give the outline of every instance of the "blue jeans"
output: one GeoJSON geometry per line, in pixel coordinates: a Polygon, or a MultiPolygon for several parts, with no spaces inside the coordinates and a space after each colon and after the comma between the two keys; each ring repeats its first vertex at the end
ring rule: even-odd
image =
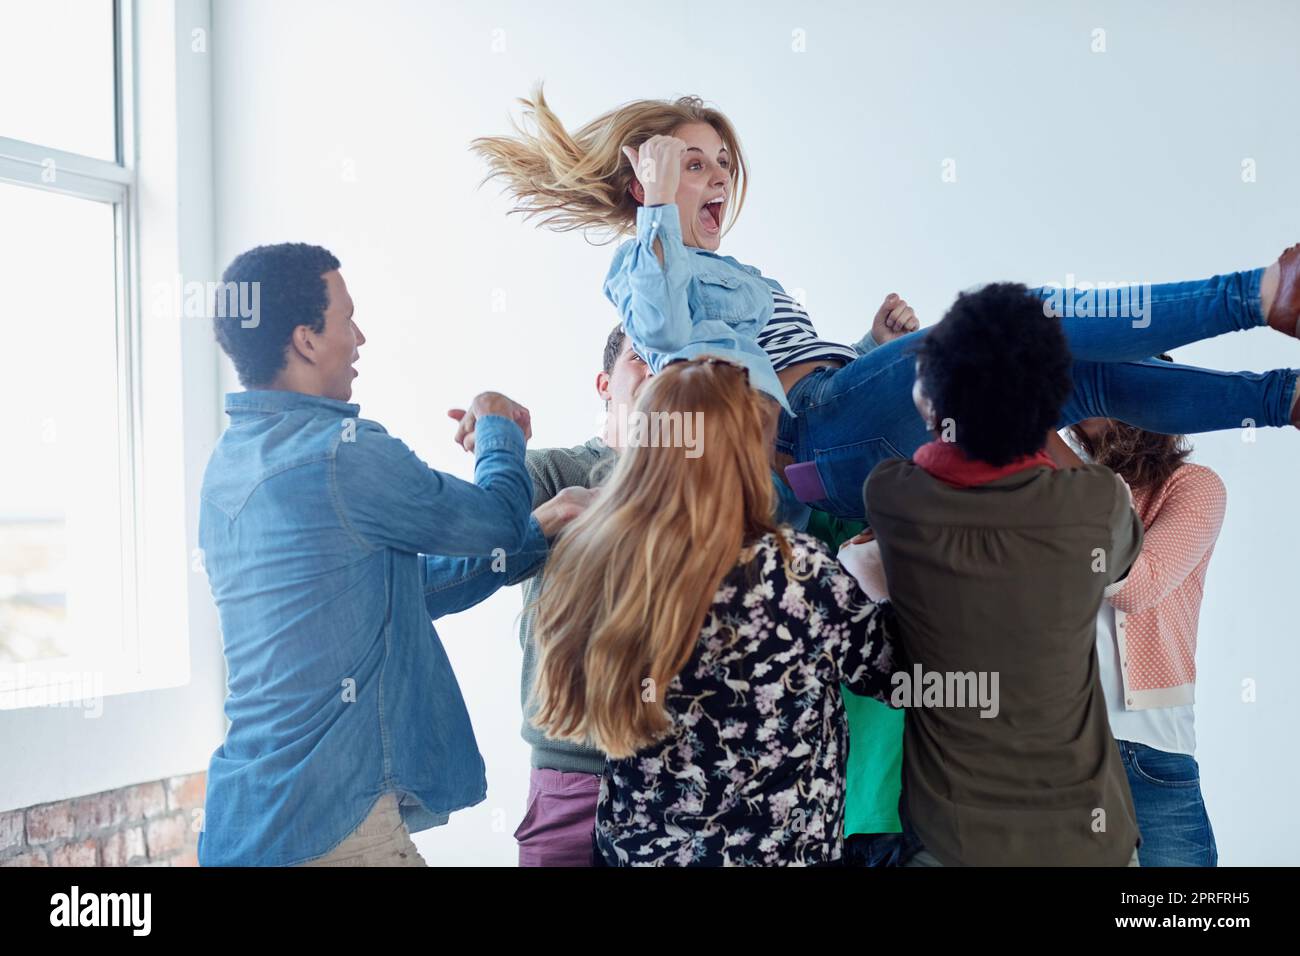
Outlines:
{"type": "Polygon", "coordinates": [[[900,867],[921,848],[920,841],[910,832],[859,834],[850,835],[845,837],[843,860],[845,866],[874,867],[900,867]]]}
{"type": "MultiPolygon", "coordinates": [[[[1151,286],[1144,318],[1068,315],[1060,321],[1075,360],[1072,370],[1073,388],[1058,423],[1058,429],[1091,417],[1111,417],[1154,432],[1184,434],[1256,426],[1287,426],[1299,369],[1281,369],[1265,373],[1217,371],[1159,361],[1151,356],[1222,334],[1267,324],[1258,300],[1262,269],[1200,280],[1151,286]]],[[[923,329],[874,349],[843,367],[818,369],[797,382],[787,396],[797,417],[781,414],[776,448],[800,462],[814,461],[828,496],[810,505],[845,519],[864,520],[863,483],[877,462],[894,457],[909,457],[932,438],[912,401],[916,349],[929,329],[923,329]]],[[[1038,294],[1049,298],[1051,290],[1039,289],[1038,294]]]]}
{"type": "Polygon", "coordinates": [[[1142,841],[1138,851],[1141,866],[1184,866],[1217,867],[1217,848],[1200,787],[1198,763],[1192,756],[1162,751],[1139,743],[1119,740],[1118,744],[1132,794],[1142,841]]]}

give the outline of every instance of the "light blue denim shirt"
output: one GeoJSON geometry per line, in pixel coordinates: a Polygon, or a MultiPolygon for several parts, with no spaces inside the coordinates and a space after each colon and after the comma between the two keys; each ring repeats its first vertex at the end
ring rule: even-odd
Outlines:
{"type": "Polygon", "coordinates": [[[484,768],[461,692],[431,620],[475,602],[483,582],[468,577],[450,586],[443,571],[431,580],[429,568],[443,562],[424,555],[479,557],[546,548],[539,526],[530,516],[532,490],[524,459],[525,439],[516,423],[496,415],[478,420],[474,484],[431,469],[379,424],[360,418],[358,405],[288,391],[250,390],[226,396],[230,423],[209,460],[201,495],[199,542],[220,618],[228,673],[227,736],[211,758],[199,855],[202,865],[291,865],[326,854],[360,824],[381,794],[397,792],[403,818],[412,832],[446,822],[449,812],[481,802],[486,792],[484,768]]]}
{"type": "Polygon", "coordinates": [[[637,235],[618,248],[604,284],[605,294],[618,309],[624,325],[637,350],[656,374],[672,361],[714,355],[741,364],[749,370],[751,385],[776,399],[784,410],[794,415],[767,353],[757,343],[757,337],[773,314],[772,288],[784,291],[778,283],[761,275],[759,270],[731,258],[683,244],[678,208],[675,203],[637,209],[637,235]],[[665,257],[662,267],[654,251],[654,240],[659,239],[665,257]]]}

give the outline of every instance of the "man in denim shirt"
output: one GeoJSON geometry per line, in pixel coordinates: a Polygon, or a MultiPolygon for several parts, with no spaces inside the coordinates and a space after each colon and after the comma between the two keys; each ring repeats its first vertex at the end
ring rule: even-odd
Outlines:
{"type": "Polygon", "coordinates": [[[202,865],[423,864],[408,834],[446,822],[449,812],[481,802],[486,792],[484,767],[457,682],[430,620],[469,603],[465,594],[430,580],[428,554],[486,557],[546,546],[539,525],[530,517],[531,485],[523,460],[530,423],[527,410],[497,393],[482,393],[459,417],[457,440],[476,455],[474,484],[434,471],[349,401],[362,334],[353,321],[353,305],[333,255],[317,246],[289,244],[261,247],[238,256],[223,275],[228,302],[252,303],[253,309],[217,309],[216,334],[246,389],[225,398],[231,422],[210,458],[202,489],[199,540],[221,622],[228,672],[227,737],[211,758],[199,855],[202,865]]]}

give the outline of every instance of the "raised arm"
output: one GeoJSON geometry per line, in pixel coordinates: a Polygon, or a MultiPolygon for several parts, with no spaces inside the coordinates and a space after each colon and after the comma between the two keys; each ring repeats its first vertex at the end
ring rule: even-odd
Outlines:
{"type": "Polygon", "coordinates": [[[490,557],[451,557],[443,555],[427,555],[424,559],[424,594],[427,610],[433,619],[467,609],[485,600],[502,587],[509,587],[533,577],[543,568],[553,541],[562,528],[584,511],[595,495],[595,491],[584,487],[563,487],[563,476],[551,450],[537,451],[527,452],[526,462],[533,489],[533,510],[524,546],[516,553],[499,552],[490,557]]]}
{"type": "Polygon", "coordinates": [[[510,419],[493,413],[476,419],[476,452],[475,476],[473,484],[430,468],[405,445],[374,422],[359,421],[354,441],[340,441],[336,459],[333,502],[345,526],[368,548],[390,547],[407,552],[490,557],[498,548],[507,553],[519,551],[527,539],[531,505],[531,483],[524,464],[525,438],[522,429],[510,419]]]}
{"type": "Polygon", "coordinates": [[[539,521],[535,515],[530,521],[527,535],[522,548],[514,553],[499,552],[490,557],[453,557],[442,555],[424,555],[424,598],[427,610],[432,619],[459,612],[481,603],[501,588],[512,586],[530,578],[541,570],[549,553],[550,545],[539,521]]]}
{"type": "Polygon", "coordinates": [[[688,299],[688,288],[691,276],[687,250],[682,240],[678,208],[673,202],[662,206],[642,207],[637,211],[637,237],[620,247],[605,281],[604,293],[616,307],[630,337],[638,347],[666,353],[677,351],[688,344],[692,337],[692,320],[688,299]]]}
{"type": "Polygon", "coordinates": [[[1169,481],[1174,483],[1154,521],[1146,530],[1144,544],[1121,587],[1107,597],[1114,607],[1126,613],[1134,613],[1155,606],[1183,583],[1215,545],[1223,523],[1226,507],[1226,488],[1217,474],[1206,468],[1184,464],[1169,481]]]}
{"type": "Polygon", "coordinates": [[[876,348],[919,329],[920,323],[911,306],[896,293],[890,293],[882,303],[873,320],[872,325],[867,334],[853,344],[853,348],[861,355],[865,355],[876,348]]]}
{"type": "Polygon", "coordinates": [[[623,147],[641,189],[642,205],[637,212],[637,236],[620,247],[605,281],[605,293],[619,310],[626,330],[638,348],[670,353],[681,349],[691,340],[692,324],[687,291],[691,277],[675,197],[681,175],[681,164],[687,145],[677,137],[659,135],[650,138],[637,149],[623,147]]]}
{"type": "Polygon", "coordinates": [[[425,556],[425,603],[433,619],[469,608],[485,600],[502,587],[513,586],[538,574],[544,566],[554,540],[562,528],[584,511],[596,494],[595,490],[582,487],[568,487],[561,490],[534,510],[524,545],[517,553],[495,553],[491,558],[432,556],[425,556]]]}

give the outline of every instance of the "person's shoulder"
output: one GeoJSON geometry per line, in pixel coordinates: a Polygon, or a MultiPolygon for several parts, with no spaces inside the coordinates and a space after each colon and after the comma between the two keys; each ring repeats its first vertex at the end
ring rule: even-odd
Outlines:
{"type": "Polygon", "coordinates": [[[1184,509],[1191,509],[1212,521],[1222,522],[1226,511],[1227,495],[1226,486],[1221,477],[1213,470],[1205,466],[1193,463],[1185,463],[1178,467],[1160,488],[1154,491],[1147,517],[1152,520],[1158,511],[1171,504],[1175,504],[1184,509]]]}
{"type": "Polygon", "coordinates": [[[401,439],[391,433],[380,423],[374,420],[363,418],[358,418],[354,420],[343,419],[341,424],[337,427],[340,434],[340,442],[346,444],[363,440],[376,441],[390,441],[405,445],[401,439]]]}
{"type": "Polygon", "coordinates": [[[565,448],[528,449],[524,462],[537,491],[553,496],[563,487],[578,484],[589,485],[598,472],[607,467],[607,463],[612,463],[614,452],[598,439],[593,439],[582,445],[565,448]]]}
{"type": "Polygon", "coordinates": [[[784,291],[777,281],[766,276],[756,267],[740,261],[733,256],[720,254],[698,249],[692,251],[699,253],[699,258],[702,264],[706,267],[719,264],[758,279],[779,290],[784,291]]]}
{"type": "Polygon", "coordinates": [[[374,420],[358,418],[354,419],[343,419],[336,423],[327,422],[322,424],[318,437],[338,458],[360,458],[382,449],[396,449],[409,450],[404,442],[389,433],[384,426],[374,420]]]}
{"type": "Polygon", "coordinates": [[[597,438],[581,445],[564,448],[559,447],[551,448],[527,449],[526,460],[529,470],[569,466],[590,467],[614,453],[597,438]]]}
{"type": "Polygon", "coordinates": [[[1079,487],[1098,487],[1116,485],[1118,475],[1108,467],[1093,463],[1086,462],[1069,468],[1047,469],[1044,475],[1049,481],[1075,485],[1079,487]]]}
{"type": "Polygon", "coordinates": [[[837,560],[831,549],[824,541],[812,534],[795,530],[786,524],[776,531],[765,534],[758,542],[754,560],[762,559],[764,570],[773,574],[784,565],[787,572],[792,570],[801,575],[811,572],[820,573],[823,569],[837,560]]]}
{"type": "Polygon", "coordinates": [[[1085,463],[1068,468],[1045,469],[1039,478],[1058,495],[1066,497],[1075,496],[1086,496],[1111,501],[1113,494],[1123,494],[1123,481],[1116,472],[1102,465],[1091,463],[1085,463]]]}
{"type": "Polygon", "coordinates": [[[862,499],[868,523],[875,526],[880,519],[890,517],[914,520],[926,513],[926,507],[941,484],[910,458],[891,458],[880,461],[867,476],[862,485],[862,499]]]}
{"type": "MultiPolygon", "coordinates": [[[[356,430],[358,435],[363,434],[373,438],[381,437],[394,438],[383,425],[376,421],[370,419],[360,418],[355,419],[356,430]]],[[[341,431],[346,431],[346,425],[341,428],[341,431]]],[[[345,423],[349,420],[345,419],[345,423]]]]}
{"type": "Polygon", "coordinates": [[[1078,466],[1044,471],[1040,478],[1042,493],[1033,498],[1033,506],[1027,502],[1026,507],[1038,507],[1058,520],[1068,523],[1111,526],[1130,510],[1129,493],[1122,478],[1110,468],[1092,463],[1085,463],[1078,466]]]}
{"type": "Polygon", "coordinates": [[[1209,467],[1188,461],[1176,469],[1166,483],[1166,489],[1184,494],[1204,495],[1216,499],[1226,499],[1226,486],[1219,474],[1209,467]]]}
{"type": "Polygon", "coordinates": [[[891,477],[905,476],[921,469],[912,458],[894,457],[881,460],[872,470],[868,477],[878,477],[882,480],[891,477]]]}
{"type": "Polygon", "coordinates": [[[767,532],[756,539],[747,547],[745,553],[750,554],[755,558],[762,554],[777,553],[781,551],[783,542],[787,547],[792,546],[795,536],[799,534],[788,526],[782,526],[776,530],[767,532]]]}
{"type": "Polygon", "coordinates": [[[728,256],[723,258],[736,268],[765,283],[771,290],[785,294],[786,291],[780,282],[773,278],[762,273],[758,267],[741,262],[733,257],[728,256]]]}
{"type": "Polygon", "coordinates": [[[868,497],[875,501],[882,495],[887,495],[904,484],[920,475],[930,480],[930,475],[911,458],[888,458],[879,462],[865,478],[864,489],[868,497]]]}
{"type": "Polygon", "coordinates": [[[826,551],[825,545],[814,536],[795,530],[786,524],[774,530],[765,533],[748,544],[742,552],[741,565],[761,564],[771,567],[770,559],[774,554],[779,560],[784,552],[795,555],[815,550],[826,551]]]}
{"type": "Polygon", "coordinates": [[[356,419],[354,424],[346,420],[327,440],[335,461],[335,467],[341,473],[383,474],[394,465],[403,464],[412,459],[419,460],[412,449],[401,439],[391,434],[378,422],[367,419],[356,419]]]}

